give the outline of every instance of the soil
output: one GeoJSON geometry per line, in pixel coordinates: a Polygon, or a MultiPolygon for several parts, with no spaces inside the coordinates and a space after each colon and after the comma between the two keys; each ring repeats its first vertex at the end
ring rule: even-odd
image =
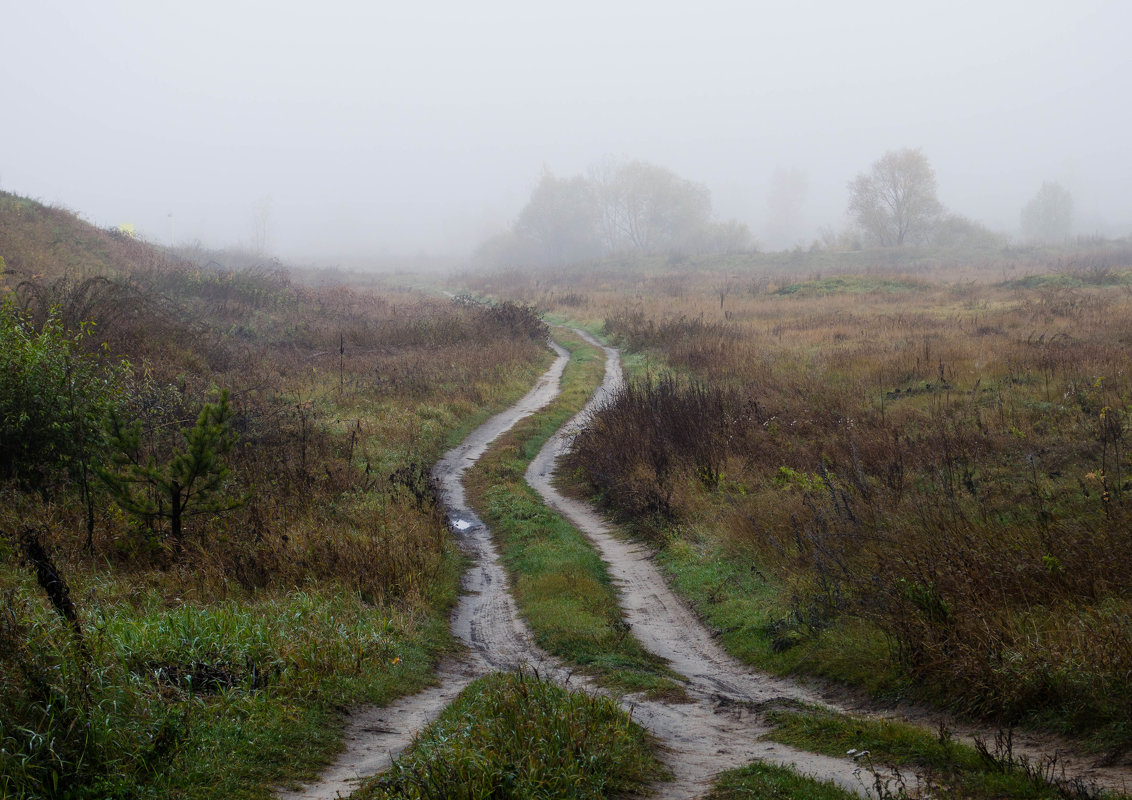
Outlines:
{"type": "MultiPolygon", "coordinates": [[[[640,642],[686,678],[687,703],[626,696],[620,702],[659,740],[672,779],[653,787],[655,798],[696,798],[705,794],[715,774],[758,759],[793,766],[800,772],[835,782],[862,795],[868,795],[850,760],[799,751],[761,739],[769,728],[760,710],[781,702],[802,701],[858,713],[881,713],[850,695],[806,688],[792,681],[755,672],[727,654],[688,606],[669,589],[646,547],[614,535],[611,527],[586,503],[564,496],[551,485],[555,462],[595,408],[622,382],[618,351],[606,347],[606,378],[585,409],[545,444],[528,469],[527,480],[549,504],[587,535],[602,555],[619,587],[624,615],[640,642]]],[[[453,633],[467,646],[467,654],[439,666],[436,686],[382,708],[361,709],[348,722],[343,753],[315,785],[277,795],[288,800],[327,800],[350,793],[359,778],[380,772],[472,680],[493,671],[529,666],[556,680],[591,691],[601,691],[537,648],[508,591],[508,580],[486,526],[466,504],[460,478],[498,436],[554,399],[568,355],[555,345],[558,359],[519,403],[485,423],[440,461],[435,469],[453,533],[475,563],[463,578],[464,593],[452,620],[453,633]]],[[[1119,790],[1132,784],[1132,771],[1124,767],[1096,767],[1051,739],[1016,737],[1014,752],[1035,761],[1056,747],[1065,772],[1119,790]]],[[[887,715],[937,726],[941,720],[967,738],[980,732],[919,709],[888,709],[887,715]]],[[[603,346],[579,330],[592,345],[603,346]]]]}

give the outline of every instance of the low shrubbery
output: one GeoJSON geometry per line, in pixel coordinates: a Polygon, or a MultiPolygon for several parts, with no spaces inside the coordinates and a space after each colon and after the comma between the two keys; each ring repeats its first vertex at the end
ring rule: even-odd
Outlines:
{"type": "Polygon", "coordinates": [[[611,508],[664,548],[672,568],[714,574],[756,574],[777,588],[745,601],[731,589],[677,574],[710,619],[738,618],[729,603],[745,607],[744,643],[727,627],[724,640],[763,665],[791,666],[868,681],[874,689],[918,694],[978,715],[1008,722],[1027,719],[1119,745],[1132,729],[1132,640],[1126,627],[1132,586],[1128,444],[1132,406],[1127,354],[1129,295],[1117,290],[939,287],[919,281],[909,285],[900,309],[885,291],[859,297],[791,295],[736,299],[721,316],[705,314],[714,297],[706,292],[660,311],[610,309],[606,331],[651,360],[648,372],[614,396],[576,441],[570,465],[611,508]],[[889,658],[850,668],[822,642],[836,639],[860,660],[888,654],[889,658]]]}
{"type": "Polygon", "coordinates": [[[457,560],[427,471],[453,435],[525,391],[547,357],[537,314],[517,306],[463,305],[410,292],[306,288],[275,269],[232,269],[175,262],[143,242],[91,228],[72,215],[0,194],[0,336],[0,738],[3,742],[0,794],[13,797],[234,796],[257,792],[289,775],[309,774],[334,751],[338,714],[355,701],[383,701],[420,685],[449,639],[443,621],[457,585],[457,560]]]}

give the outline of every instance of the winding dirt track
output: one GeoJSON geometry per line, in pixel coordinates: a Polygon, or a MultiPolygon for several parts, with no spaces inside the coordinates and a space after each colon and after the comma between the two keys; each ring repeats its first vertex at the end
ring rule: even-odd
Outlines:
{"type": "MultiPolygon", "coordinates": [[[[803,772],[864,793],[851,761],[802,752],[759,739],[769,729],[758,710],[777,700],[794,699],[829,705],[823,699],[791,682],[754,673],[725,653],[686,605],[670,591],[645,548],[613,536],[604,521],[588,505],[559,494],[550,483],[555,463],[585,419],[622,382],[618,351],[605,347],[607,376],[587,407],[548,442],[529,467],[526,478],[547,503],[583,531],[601,552],[619,586],[625,616],[639,640],[687,679],[686,690],[693,702],[676,704],[629,696],[620,700],[660,740],[673,780],[654,786],[656,798],[696,798],[706,791],[715,773],[759,759],[794,766],[803,772]]],[[[385,707],[365,709],[350,718],[343,753],[317,783],[296,792],[280,792],[284,800],[328,800],[351,793],[358,779],[381,771],[471,680],[491,672],[530,664],[546,677],[599,691],[536,646],[507,589],[508,581],[487,528],[465,502],[461,476],[485,452],[491,442],[522,419],[547,405],[556,395],[568,354],[554,344],[558,358],[530,392],[510,409],[490,419],[441,460],[435,469],[451,528],[475,563],[463,578],[464,593],[451,621],[454,634],[468,646],[466,656],[442,664],[437,672],[438,685],[385,707]]],[[[592,345],[603,346],[579,330],[592,345]]],[[[1118,787],[1119,781],[1102,781],[1118,787]]]]}

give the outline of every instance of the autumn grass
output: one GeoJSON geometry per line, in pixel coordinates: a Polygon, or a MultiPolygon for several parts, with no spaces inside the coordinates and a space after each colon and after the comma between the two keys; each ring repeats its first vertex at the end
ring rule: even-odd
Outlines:
{"type": "Polygon", "coordinates": [[[638,381],[578,438],[571,466],[612,514],[657,548],[670,577],[733,652],[762,669],[828,676],[890,698],[927,700],[993,722],[1036,724],[1087,739],[1096,749],[1122,748],[1132,732],[1132,652],[1122,628],[1132,574],[1112,553],[1126,552],[1132,468],[1127,445],[1132,417],[1127,351],[1132,298],[1124,284],[1130,253],[1116,246],[1009,253],[1010,262],[973,276],[963,264],[941,276],[880,262],[823,274],[759,268],[603,271],[602,265],[517,286],[519,295],[567,315],[575,308],[606,320],[605,331],[626,350],[627,374],[638,381]]]}
{"type": "Polygon", "coordinates": [[[549,437],[581,409],[604,374],[604,354],[572,334],[561,330],[555,332],[560,342],[571,351],[571,359],[564,372],[560,397],[546,409],[522,422],[500,439],[468,474],[465,480],[469,500],[496,535],[521,614],[529,622],[539,646],[595,675],[600,683],[623,692],[644,692],[653,697],[683,697],[674,676],[658,658],[644,650],[621,616],[618,594],[596,550],[579,531],[545,505],[523,478],[527,465],[549,437]]]}
{"type": "Polygon", "coordinates": [[[528,672],[493,674],[472,683],[434,722],[416,736],[411,747],[386,773],[368,782],[354,797],[370,800],[382,798],[412,798],[422,800],[510,798],[614,798],[636,793],[663,774],[663,768],[651,752],[648,734],[613,700],[563,688],[528,672]]]}
{"type": "Polygon", "coordinates": [[[1023,800],[1106,797],[1127,798],[1126,794],[1107,794],[1083,781],[1064,779],[1055,756],[1036,763],[1014,753],[1011,731],[1000,732],[996,741],[977,740],[975,747],[958,741],[948,729],[942,727],[934,733],[915,726],[890,720],[864,719],[819,709],[784,707],[770,710],[767,718],[775,728],[766,738],[794,747],[831,756],[852,758],[860,766],[864,785],[874,788],[878,779],[896,795],[898,788],[917,789],[917,796],[977,798],[1017,798],[1023,800]],[[905,777],[898,781],[893,779],[893,766],[905,777]]]}
{"type": "Polygon", "coordinates": [[[755,762],[744,767],[724,772],[717,776],[705,800],[854,800],[860,796],[833,783],[816,780],[787,767],[761,762],[755,762]]]}
{"type": "MultiPolygon", "coordinates": [[[[0,193],[0,295],[22,311],[20,324],[37,331],[52,318],[73,331],[92,322],[93,335],[76,341],[91,362],[115,368],[114,397],[124,418],[140,420],[145,435],[136,459],[162,464],[172,457],[170,444],[221,387],[231,392],[235,445],[227,457],[228,477],[215,491],[233,500],[231,511],[193,517],[186,525],[183,547],[173,547],[164,519],[136,517],[95,486],[95,520],[89,546],[70,464],[54,463],[50,448],[35,449],[45,479],[34,492],[11,480],[0,484],[0,776],[0,797],[268,797],[279,782],[312,778],[339,748],[343,714],[357,703],[382,703],[428,684],[433,664],[452,646],[446,623],[464,563],[450,537],[431,482],[430,466],[454,436],[525,394],[546,361],[545,328],[534,312],[514,304],[461,304],[411,291],[302,286],[281,269],[192,263],[117,233],[97,230],[67,212],[0,193]]],[[[93,437],[85,455],[93,463],[108,456],[93,437]]]]}

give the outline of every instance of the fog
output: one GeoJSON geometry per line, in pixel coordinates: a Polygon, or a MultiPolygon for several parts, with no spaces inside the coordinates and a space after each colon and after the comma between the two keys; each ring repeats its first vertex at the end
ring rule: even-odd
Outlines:
{"type": "Polygon", "coordinates": [[[0,1],[0,188],[71,208],[98,225],[134,224],[141,235],[160,243],[261,246],[286,258],[327,260],[423,254],[460,256],[511,224],[545,170],[570,176],[609,156],[647,160],[709,187],[719,217],[740,219],[768,246],[790,246],[846,225],[847,182],[891,148],[920,147],[935,169],[940,199],[949,210],[1015,235],[1021,208],[1045,181],[1058,181],[1074,194],[1076,234],[1132,235],[1132,102],[1132,4],[1124,2],[698,2],[418,2],[108,2],[0,1]],[[785,175],[801,196],[795,231],[772,230],[768,196],[785,175]]]}

